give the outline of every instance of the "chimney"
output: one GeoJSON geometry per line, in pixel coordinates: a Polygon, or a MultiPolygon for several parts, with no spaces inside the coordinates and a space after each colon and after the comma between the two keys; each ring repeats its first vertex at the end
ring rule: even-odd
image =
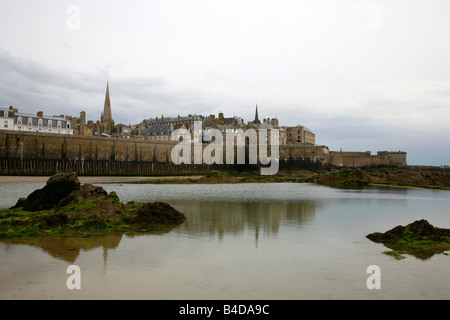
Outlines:
{"type": "Polygon", "coordinates": [[[43,118],[43,111],[38,111],[37,114],[38,117],[43,118]]]}

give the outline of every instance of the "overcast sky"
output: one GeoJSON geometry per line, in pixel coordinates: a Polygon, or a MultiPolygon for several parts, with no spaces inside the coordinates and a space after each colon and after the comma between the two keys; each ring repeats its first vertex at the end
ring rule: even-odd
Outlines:
{"type": "Polygon", "coordinates": [[[360,151],[402,150],[408,152],[408,163],[430,165],[450,164],[450,2],[446,0],[339,0],[174,0],[110,1],[0,0],[0,107],[14,106],[25,112],[79,116],[80,111],[86,111],[88,119],[96,121],[102,112],[107,81],[109,80],[113,118],[118,123],[139,123],[143,118],[195,114],[207,115],[222,112],[227,116],[242,116],[246,122],[253,119],[256,103],[261,118],[278,118],[281,125],[304,125],[316,133],[316,143],[328,146],[331,150],[360,151]]]}

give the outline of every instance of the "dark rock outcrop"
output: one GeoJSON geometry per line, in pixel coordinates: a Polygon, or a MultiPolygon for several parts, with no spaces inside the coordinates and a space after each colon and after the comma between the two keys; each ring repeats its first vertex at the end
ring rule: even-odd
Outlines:
{"type": "Polygon", "coordinates": [[[161,202],[147,203],[137,202],[121,203],[115,191],[108,193],[102,187],[89,184],[81,185],[75,174],[60,174],[50,178],[44,188],[34,191],[25,199],[20,199],[15,206],[9,209],[0,210],[0,238],[14,238],[69,234],[80,232],[122,232],[136,230],[143,226],[172,226],[182,223],[187,217],[168,204],[161,202]]]}
{"type": "Polygon", "coordinates": [[[71,221],[77,220],[84,216],[90,216],[102,221],[117,221],[123,219],[125,213],[123,209],[123,205],[114,191],[109,193],[101,187],[88,184],[83,184],[79,190],[73,191],[59,202],[55,208],[56,213],[65,212],[69,216],[71,221]]]}
{"type": "Polygon", "coordinates": [[[371,184],[385,184],[403,186],[439,189],[450,189],[450,168],[446,168],[422,166],[410,166],[399,168],[395,167],[377,166],[362,168],[368,176],[371,184]]]}
{"type": "Polygon", "coordinates": [[[436,254],[441,253],[450,249],[450,229],[439,228],[432,226],[427,220],[421,219],[405,226],[399,225],[384,233],[375,232],[365,236],[373,242],[382,243],[387,247],[400,252],[411,254],[421,259],[427,259],[436,254]]]}
{"type": "Polygon", "coordinates": [[[49,178],[45,186],[41,189],[36,190],[29,195],[26,199],[20,199],[13,208],[22,207],[26,211],[35,211],[48,210],[53,208],[64,198],[72,192],[80,189],[80,181],[75,173],[60,173],[49,178]]]}
{"type": "Polygon", "coordinates": [[[444,240],[448,237],[450,237],[450,229],[446,229],[434,227],[427,220],[421,219],[423,220],[418,220],[406,226],[402,226],[400,225],[384,233],[375,232],[368,235],[367,234],[367,238],[375,242],[386,243],[399,243],[407,241],[411,242],[411,241],[434,240],[432,241],[440,242],[444,240]]]}

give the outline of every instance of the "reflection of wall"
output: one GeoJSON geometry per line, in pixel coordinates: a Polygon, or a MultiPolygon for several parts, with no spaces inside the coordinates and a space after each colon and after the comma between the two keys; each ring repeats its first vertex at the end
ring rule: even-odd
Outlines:
{"type": "Polygon", "coordinates": [[[8,243],[17,243],[40,247],[51,256],[72,263],[76,260],[80,253],[81,249],[86,250],[93,249],[102,245],[104,251],[103,256],[105,263],[106,263],[108,249],[116,248],[119,244],[122,238],[122,234],[115,234],[113,235],[102,236],[94,237],[96,236],[82,237],[65,237],[57,239],[51,238],[33,238],[22,240],[11,241],[8,243]]]}
{"type": "Polygon", "coordinates": [[[246,231],[251,230],[255,231],[257,237],[260,231],[267,235],[277,235],[281,225],[295,224],[300,225],[314,217],[316,208],[315,202],[277,203],[249,203],[194,201],[184,201],[179,203],[175,202],[171,203],[179,210],[185,213],[189,218],[175,230],[191,234],[204,233],[212,235],[216,234],[221,238],[225,233],[236,235],[240,235],[246,231]]]}

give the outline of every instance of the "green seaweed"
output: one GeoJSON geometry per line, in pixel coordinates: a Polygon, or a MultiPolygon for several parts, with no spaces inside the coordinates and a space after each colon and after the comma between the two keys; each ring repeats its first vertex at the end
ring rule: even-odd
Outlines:
{"type": "Polygon", "coordinates": [[[398,226],[384,233],[375,232],[367,235],[367,238],[375,242],[382,243],[388,248],[398,252],[411,254],[420,259],[427,259],[434,255],[450,250],[450,229],[437,228],[428,223],[428,221],[422,219],[414,222],[406,226],[398,226]]]}
{"type": "Polygon", "coordinates": [[[401,254],[396,251],[384,251],[383,254],[390,256],[391,256],[397,260],[405,259],[405,257],[401,255],[401,254]]]}

